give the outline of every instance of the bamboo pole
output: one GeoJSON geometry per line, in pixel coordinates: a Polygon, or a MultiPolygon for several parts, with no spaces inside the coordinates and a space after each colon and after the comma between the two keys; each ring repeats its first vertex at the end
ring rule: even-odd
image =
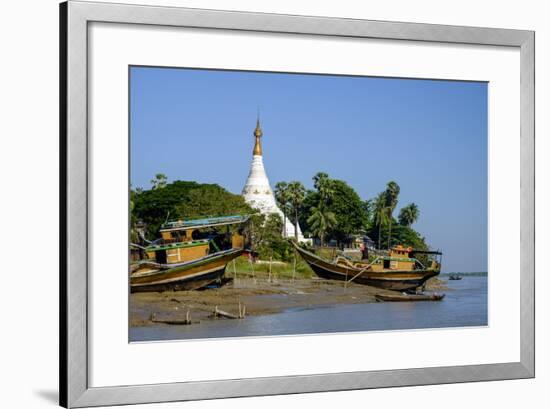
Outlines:
{"type": "Polygon", "coordinates": [[[252,275],[254,284],[256,284],[256,280],[252,257],[250,257],[249,260],[251,268],[252,275]]]}
{"type": "Polygon", "coordinates": [[[348,269],[346,266],[346,274],[344,284],[344,289],[347,289],[348,277],[348,269]]]}
{"type": "Polygon", "coordinates": [[[270,282],[271,284],[272,279],[271,281],[272,267],[272,255],[270,258],[269,269],[268,278],[268,282],[270,282]]]}
{"type": "Polygon", "coordinates": [[[226,311],[221,310],[216,306],[215,310],[214,311],[214,315],[215,317],[219,317],[219,316],[231,319],[236,319],[241,318],[233,314],[226,311]]]}
{"type": "Polygon", "coordinates": [[[294,283],[296,272],[296,259],[297,259],[296,255],[296,251],[295,249],[294,254],[293,269],[293,273],[292,280],[294,283]]]}

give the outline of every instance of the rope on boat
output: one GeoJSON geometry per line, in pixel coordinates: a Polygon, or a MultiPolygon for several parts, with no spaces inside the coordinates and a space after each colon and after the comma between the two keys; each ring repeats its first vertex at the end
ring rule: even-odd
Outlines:
{"type": "Polygon", "coordinates": [[[147,248],[138,244],[134,243],[130,243],[131,248],[132,247],[135,247],[142,250],[147,250],[147,248]]]}
{"type": "Polygon", "coordinates": [[[346,284],[351,282],[357,277],[362,274],[374,264],[378,261],[379,257],[376,257],[374,261],[366,266],[361,270],[354,276],[348,281],[347,280],[346,284]]]}

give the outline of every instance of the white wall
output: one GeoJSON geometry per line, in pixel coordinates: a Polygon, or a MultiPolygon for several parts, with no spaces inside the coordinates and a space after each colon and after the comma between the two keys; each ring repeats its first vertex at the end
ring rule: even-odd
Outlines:
{"type": "MultiPolygon", "coordinates": [[[[1,381],[0,407],[54,408],[57,394],[58,268],[57,254],[58,100],[58,19],[57,0],[27,0],[1,3],[0,46],[0,166],[2,185],[0,197],[0,248],[2,252],[0,301],[1,305],[0,367],[1,381]],[[27,247],[31,239],[33,248],[27,247]]],[[[550,303],[545,293],[550,283],[542,261],[550,247],[548,215],[542,211],[550,207],[549,187],[546,175],[550,174],[549,153],[549,117],[550,27],[544,1],[527,0],[511,2],[470,0],[450,1],[408,0],[365,2],[346,0],[319,2],[294,1],[212,0],[161,0],[153,3],[195,7],[416,22],[527,29],[536,30],[537,120],[537,280],[537,379],[531,380],[420,387],[229,400],[146,406],[164,408],[271,408],[290,407],[393,406],[406,403],[410,408],[435,408],[494,407],[505,408],[528,407],[538,408],[549,407],[546,387],[550,387],[548,343],[550,303]]]]}

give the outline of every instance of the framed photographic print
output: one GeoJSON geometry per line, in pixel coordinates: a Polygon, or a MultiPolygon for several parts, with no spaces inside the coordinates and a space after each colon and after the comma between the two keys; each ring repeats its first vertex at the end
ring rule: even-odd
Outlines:
{"type": "Polygon", "coordinates": [[[534,377],[534,32],[526,31],[69,1],[61,5],[61,325],[60,404],[78,407],[296,393],[534,377]]]}

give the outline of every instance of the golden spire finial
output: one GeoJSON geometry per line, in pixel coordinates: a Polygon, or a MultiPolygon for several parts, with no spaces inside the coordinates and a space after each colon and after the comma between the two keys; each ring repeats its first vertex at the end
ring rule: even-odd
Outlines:
{"type": "Polygon", "coordinates": [[[256,127],[254,131],[255,141],[255,143],[253,151],[253,155],[256,156],[256,155],[261,156],[262,154],[261,140],[259,139],[262,137],[263,133],[261,129],[260,122],[259,114],[258,114],[256,127]]]}

